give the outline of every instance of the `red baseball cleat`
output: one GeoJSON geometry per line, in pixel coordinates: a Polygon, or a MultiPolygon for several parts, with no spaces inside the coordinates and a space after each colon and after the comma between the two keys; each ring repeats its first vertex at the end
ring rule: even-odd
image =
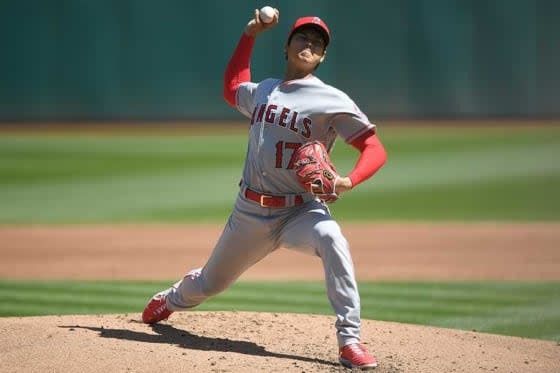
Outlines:
{"type": "Polygon", "coordinates": [[[173,312],[173,311],[168,310],[166,303],[167,296],[170,289],[163,291],[158,293],[154,295],[143,311],[142,318],[143,322],[147,324],[153,324],[168,318],[173,312]]]}
{"type": "Polygon", "coordinates": [[[348,368],[366,370],[374,369],[378,365],[375,357],[366,350],[365,346],[360,343],[354,343],[340,348],[339,353],[339,360],[342,365],[348,368]]]}

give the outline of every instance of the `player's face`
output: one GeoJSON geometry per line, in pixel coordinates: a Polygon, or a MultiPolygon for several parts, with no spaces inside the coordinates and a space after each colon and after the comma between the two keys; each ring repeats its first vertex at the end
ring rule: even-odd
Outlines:
{"type": "Polygon", "coordinates": [[[311,28],[301,29],[295,32],[286,48],[288,61],[301,69],[313,69],[321,62],[324,57],[325,51],[325,42],[320,32],[317,31],[311,28]]]}

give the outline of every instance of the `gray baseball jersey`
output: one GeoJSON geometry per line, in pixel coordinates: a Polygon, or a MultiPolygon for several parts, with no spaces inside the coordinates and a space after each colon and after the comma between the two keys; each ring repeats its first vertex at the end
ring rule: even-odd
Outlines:
{"type": "Polygon", "coordinates": [[[285,82],[277,79],[268,79],[258,83],[242,83],[237,91],[237,102],[238,110],[250,119],[251,128],[243,177],[244,182],[252,188],[262,192],[274,194],[305,193],[304,189],[299,185],[294,177],[292,155],[297,148],[307,141],[318,140],[324,143],[329,151],[332,149],[337,133],[348,143],[374,127],[351,99],[343,92],[322,82],[319,78],[313,76],[309,78],[285,82]]]}
{"type": "Polygon", "coordinates": [[[360,300],[348,243],[326,205],[305,191],[295,180],[291,156],[297,148],[307,141],[316,140],[324,142],[330,150],[338,133],[347,143],[373,128],[367,118],[347,95],[313,77],[286,82],[275,79],[268,79],[258,83],[244,83],[237,89],[237,106],[239,111],[250,119],[249,140],[241,187],[232,213],[208,261],[203,267],[191,271],[181,280],[168,290],[167,306],[170,311],[182,310],[196,306],[211,296],[228,288],[244,271],[267,255],[280,247],[290,248],[320,257],[323,263],[328,298],[337,316],[335,323],[339,347],[360,341],[360,300]],[[253,199],[247,198],[247,190],[278,196],[286,196],[287,205],[279,208],[264,207],[253,199]],[[296,204],[294,196],[303,196],[302,203],[296,204]]]}

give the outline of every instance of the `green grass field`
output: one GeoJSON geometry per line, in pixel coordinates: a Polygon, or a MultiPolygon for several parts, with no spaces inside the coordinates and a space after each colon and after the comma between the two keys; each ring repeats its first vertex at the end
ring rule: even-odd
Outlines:
{"type": "MultiPolygon", "coordinates": [[[[150,222],[223,222],[228,215],[236,194],[246,147],[246,134],[242,131],[222,136],[214,134],[132,134],[75,133],[43,135],[0,133],[0,224],[62,224],[150,222]]],[[[560,127],[419,127],[386,127],[379,132],[389,154],[388,163],[374,178],[343,197],[331,209],[337,219],[368,221],[382,220],[429,221],[560,221],[560,127]]],[[[560,340],[560,283],[365,283],[361,284],[363,318],[407,322],[537,338],[560,340]]],[[[140,282],[18,281],[3,278],[0,282],[0,316],[87,313],[140,312],[149,296],[169,283],[140,282]]],[[[245,310],[258,311],[331,313],[322,283],[260,283],[242,282],[201,306],[199,310],[245,310]]],[[[339,142],[332,157],[342,173],[350,171],[356,156],[354,150],[339,142]]]]}
{"type": "MultiPolygon", "coordinates": [[[[43,136],[9,134],[0,137],[0,223],[66,223],[159,222],[224,221],[228,215],[236,194],[246,147],[246,134],[241,132],[222,136],[214,134],[122,135],[81,133],[43,136]]],[[[389,154],[388,163],[375,177],[344,196],[331,208],[337,218],[347,220],[447,220],[556,221],[560,219],[560,200],[557,196],[560,185],[560,127],[495,128],[401,127],[380,129],[380,134],[389,154]]],[[[356,158],[356,151],[340,142],[335,147],[333,158],[341,172],[349,172],[356,158]]]]}
{"type": "MultiPolygon", "coordinates": [[[[367,282],[359,284],[362,300],[362,316],[366,319],[371,319],[411,323],[560,341],[560,285],[556,283],[477,282],[461,283],[442,283],[367,282]]],[[[140,314],[148,299],[156,292],[168,286],[170,282],[42,281],[0,280],[0,316],[13,316],[77,314],[130,313],[140,314]]],[[[193,311],[225,310],[308,313],[332,315],[323,284],[315,282],[294,283],[262,282],[238,282],[231,288],[198,307],[193,311]]]]}

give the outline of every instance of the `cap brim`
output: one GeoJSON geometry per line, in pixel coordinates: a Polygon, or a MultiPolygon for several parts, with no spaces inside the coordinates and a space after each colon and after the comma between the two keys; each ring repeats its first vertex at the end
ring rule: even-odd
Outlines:
{"type": "Polygon", "coordinates": [[[294,33],[299,30],[306,28],[311,28],[317,31],[322,35],[323,39],[325,42],[325,48],[330,42],[330,37],[328,33],[324,30],[324,28],[317,24],[313,23],[305,23],[293,29],[291,33],[290,34],[290,39],[294,33]]]}

